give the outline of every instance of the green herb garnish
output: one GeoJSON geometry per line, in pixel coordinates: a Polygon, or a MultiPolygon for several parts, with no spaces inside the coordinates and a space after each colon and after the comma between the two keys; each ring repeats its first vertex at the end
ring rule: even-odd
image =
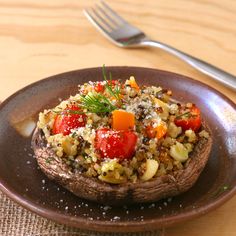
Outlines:
{"type": "MultiPolygon", "coordinates": [[[[81,96],[81,97],[79,105],[82,109],[86,109],[88,111],[86,112],[95,113],[107,113],[111,112],[116,109],[117,109],[117,107],[111,103],[111,101],[103,95],[99,93],[95,92],[91,92],[85,96],[81,96]]],[[[57,111],[53,110],[54,113],[61,115],[79,114],[83,114],[87,113],[82,110],[72,110],[68,109],[68,110],[57,111]]]]}
{"type": "Polygon", "coordinates": [[[222,185],[224,186],[220,186],[218,190],[217,190],[213,193],[213,197],[217,197],[224,192],[229,190],[232,188],[228,185],[222,185]]]}
{"type": "Polygon", "coordinates": [[[58,114],[83,114],[87,112],[94,113],[109,113],[116,109],[119,107],[122,107],[120,96],[121,86],[118,84],[113,85],[112,80],[112,75],[113,74],[109,73],[109,79],[108,81],[106,72],[105,68],[105,65],[103,65],[102,71],[105,82],[104,86],[106,90],[112,97],[116,99],[119,103],[118,107],[114,105],[109,98],[106,97],[105,94],[99,93],[93,91],[84,96],[81,96],[79,104],[78,104],[82,109],[81,111],[75,110],[71,110],[69,109],[61,111],[56,111],[54,110],[52,111],[58,114]],[[83,109],[88,111],[82,111],[83,109]]]}
{"type": "Polygon", "coordinates": [[[74,138],[78,135],[76,134],[78,133],[74,132],[71,134],[72,138],[74,138]]]}
{"type": "Polygon", "coordinates": [[[67,109],[59,111],[53,110],[52,109],[53,112],[60,115],[64,115],[77,114],[84,114],[84,112],[82,111],[76,110],[67,109]]]}
{"type": "Polygon", "coordinates": [[[229,186],[228,185],[224,185],[226,186],[222,186],[224,187],[222,188],[224,191],[229,189],[229,186]]]}
{"type": "Polygon", "coordinates": [[[121,87],[117,84],[116,83],[113,89],[112,79],[112,75],[110,71],[109,76],[109,81],[108,81],[105,68],[105,65],[103,65],[102,71],[104,80],[106,81],[105,85],[104,85],[107,90],[110,94],[112,96],[118,100],[120,100],[120,93],[121,87]]]}
{"type": "Polygon", "coordinates": [[[51,111],[57,114],[61,114],[63,112],[61,111],[57,111],[53,110],[51,111]]]}
{"type": "Polygon", "coordinates": [[[81,97],[81,102],[80,106],[84,109],[87,109],[88,112],[95,113],[107,113],[111,112],[116,109],[117,109],[117,107],[111,103],[111,101],[103,95],[99,93],[93,92],[90,93],[83,97],[81,97]]]}
{"type": "Polygon", "coordinates": [[[177,116],[176,115],[176,119],[179,119],[183,117],[189,118],[191,115],[191,113],[190,112],[186,112],[184,113],[177,116]]]}
{"type": "Polygon", "coordinates": [[[52,164],[50,163],[55,160],[53,157],[49,157],[44,161],[48,164],[52,164]]]}
{"type": "MultiPolygon", "coordinates": [[[[100,93],[92,92],[90,92],[90,93],[83,97],[81,97],[81,104],[80,106],[85,109],[89,112],[94,113],[109,113],[118,108],[114,105],[112,103],[106,96],[100,93]]],[[[103,79],[104,79],[106,83],[104,85],[108,93],[118,101],[120,101],[120,94],[121,86],[117,84],[116,83],[113,87],[112,79],[112,75],[113,74],[109,73],[109,80],[107,79],[107,75],[105,67],[105,65],[103,65],[102,71],[103,75],[103,79]]]]}

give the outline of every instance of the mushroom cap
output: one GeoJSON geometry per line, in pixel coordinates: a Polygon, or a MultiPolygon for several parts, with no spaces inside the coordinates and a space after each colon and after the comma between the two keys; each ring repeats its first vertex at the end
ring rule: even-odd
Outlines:
{"type": "MultiPolygon", "coordinates": [[[[186,191],[194,185],[205,166],[209,158],[212,145],[212,140],[211,135],[208,139],[202,138],[198,141],[190,155],[190,157],[185,164],[183,169],[175,171],[173,173],[153,178],[147,182],[137,181],[135,184],[130,182],[117,185],[106,183],[94,177],[88,177],[83,174],[75,173],[71,172],[67,165],[63,162],[61,158],[56,155],[52,148],[48,147],[45,137],[42,130],[36,127],[32,140],[32,146],[35,153],[38,164],[47,177],[61,185],[79,197],[89,200],[104,204],[113,205],[124,205],[136,203],[154,202],[167,197],[178,195],[186,191]],[[50,156],[50,162],[47,161],[50,156]]],[[[203,127],[207,132],[211,134],[210,129],[203,121],[203,127]]]]}

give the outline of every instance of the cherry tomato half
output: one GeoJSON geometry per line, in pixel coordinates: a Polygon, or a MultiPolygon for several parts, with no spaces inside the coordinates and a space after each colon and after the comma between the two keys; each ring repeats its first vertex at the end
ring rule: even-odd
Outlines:
{"type": "Polygon", "coordinates": [[[196,132],[198,131],[201,125],[201,117],[199,108],[197,108],[194,104],[190,109],[189,107],[189,112],[185,112],[182,114],[176,117],[174,122],[175,122],[176,125],[182,127],[182,128],[184,131],[190,129],[191,129],[196,132]]]}
{"type": "Polygon", "coordinates": [[[84,127],[86,123],[86,115],[84,114],[77,114],[76,111],[80,111],[81,110],[78,106],[72,105],[67,108],[60,114],[56,116],[54,123],[52,132],[53,134],[57,134],[61,133],[64,135],[69,135],[71,132],[71,130],[80,127],[84,127]]]}
{"type": "Polygon", "coordinates": [[[95,147],[99,152],[103,158],[109,158],[114,159],[112,158],[128,159],[132,157],[135,151],[135,147],[137,142],[137,135],[132,131],[115,131],[107,128],[103,128],[98,130],[97,130],[96,134],[95,143],[95,147]]]}
{"type": "Polygon", "coordinates": [[[102,93],[105,89],[105,87],[101,82],[97,82],[95,86],[94,85],[94,90],[98,93],[102,93]]]}
{"type": "MultiPolygon", "coordinates": [[[[96,82],[96,84],[94,86],[94,90],[98,93],[103,93],[105,89],[106,86],[105,85],[103,82],[96,82]]],[[[112,87],[113,89],[116,84],[120,85],[118,84],[120,84],[119,81],[115,80],[111,80],[107,81],[108,85],[112,87]]]]}

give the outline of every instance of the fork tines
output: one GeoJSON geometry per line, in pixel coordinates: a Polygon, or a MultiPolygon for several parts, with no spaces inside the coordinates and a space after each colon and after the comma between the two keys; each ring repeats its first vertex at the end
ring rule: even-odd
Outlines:
{"type": "Polygon", "coordinates": [[[108,33],[109,32],[116,29],[118,27],[123,24],[128,23],[120,16],[105,3],[106,2],[101,1],[99,5],[97,3],[95,6],[84,10],[84,12],[88,19],[99,29],[104,31],[108,33]]]}

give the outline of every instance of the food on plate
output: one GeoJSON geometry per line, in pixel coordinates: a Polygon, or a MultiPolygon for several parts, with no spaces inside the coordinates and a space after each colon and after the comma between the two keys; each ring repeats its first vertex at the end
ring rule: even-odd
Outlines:
{"type": "Polygon", "coordinates": [[[32,144],[38,164],[44,173],[51,179],[56,181],[79,197],[98,202],[113,205],[156,201],[163,198],[177,195],[186,191],[195,184],[209,157],[212,141],[210,130],[206,123],[202,120],[200,108],[191,102],[184,103],[176,103],[171,99],[172,91],[157,86],[139,85],[132,76],[125,81],[119,80],[113,80],[111,74],[107,75],[103,67],[103,77],[101,81],[89,82],[78,86],[78,93],[61,102],[55,107],[45,110],[39,114],[39,120],[32,140],[32,144]]]}

